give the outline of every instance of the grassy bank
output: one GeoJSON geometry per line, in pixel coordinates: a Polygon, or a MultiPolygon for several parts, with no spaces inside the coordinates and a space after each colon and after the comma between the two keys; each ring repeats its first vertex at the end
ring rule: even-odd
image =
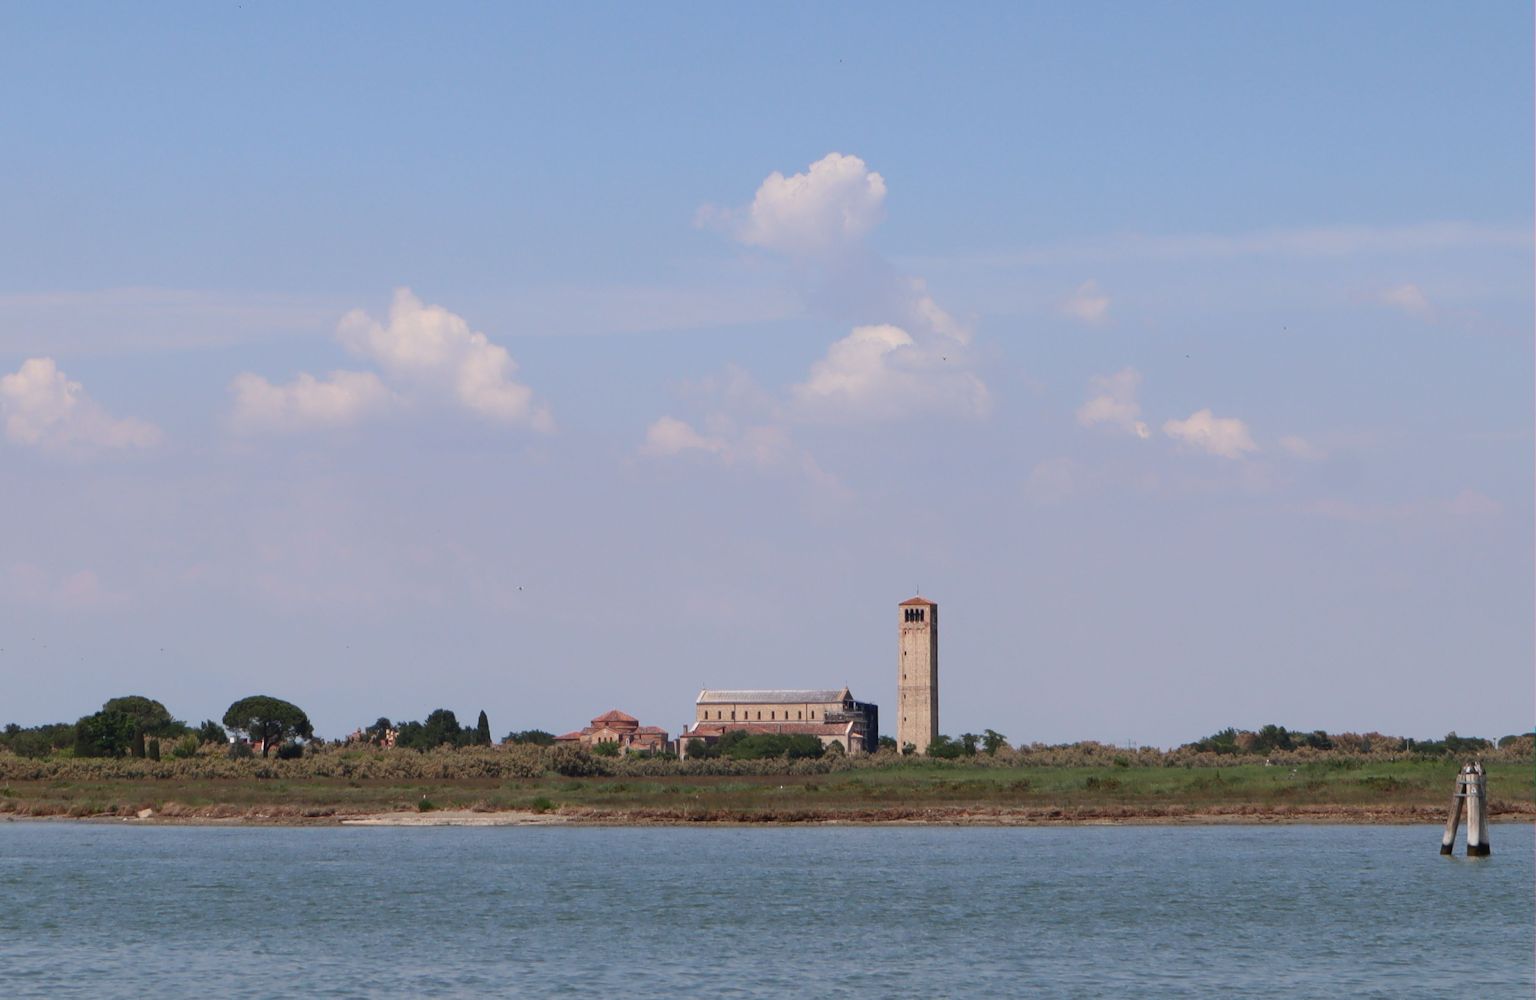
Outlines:
{"type": "MultiPolygon", "coordinates": [[[[216,777],[83,775],[0,778],[0,816],[134,817],[147,808],[161,819],[325,822],[384,813],[466,810],[490,813],[512,811],[557,814],[574,822],[784,822],[851,821],[1005,822],[1184,821],[1210,819],[1433,822],[1444,818],[1458,765],[1452,761],[1393,760],[1385,761],[1324,761],[1274,766],[1250,763],[1224,767],[1063,766],[1004,767],[908,762],[815,774],[538,776],[532,777],[319,776],[303,773],[216,777]]],[[[1496,818],[1536,818],[1536,771],[1528,761],[1488,764],[1491,813],[1496,818]]]]}

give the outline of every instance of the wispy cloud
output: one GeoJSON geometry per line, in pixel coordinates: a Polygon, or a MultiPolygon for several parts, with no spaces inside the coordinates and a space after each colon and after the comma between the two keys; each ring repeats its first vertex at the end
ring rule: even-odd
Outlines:
{"type": "Polygon", "coordinates": [[[1251,257],[1335,258],[1365,255],[1386,256],[1458,249],[1530,249],[1535,241],[1530,228],[1485,226],[1456,222],[1439,222],[1400,226],[1331,226],[1269,229],[1235,234],[1173,234],[1159,235],[1128,233],[997,252],[985,252],[940,258],[904,258],[913,266],[965,263],[972,266],[1016,268],[1041,264],[1089,264],[1120,261],[1184,261],[1200,259],[1251,257]]]}
{"type": "Polygon", "coordinates": [[[244,343],[324,335],[339,310],[337,303],[303,296],[162,288],[126,287],[89,290],[62,290],[0,294],[0,353],[26,354],[63,352],[73,356],[106,355],[218,347],[244,343]]]}
{"type": "Polygon", "coordinates": [[[1239,459],[1258,449],[1246,424],[1241,419],[1216,417],[1209,408],[1197,411],[1184,420],[1169,419],[1161,426],[1164,433],[1193,449],[1228,459],[1239,459]]]}
{"type": "Polygon", "coordinates": [[[1102,426],[1128,433],[1142,439],[1150,438],[1149,427],[1141,419],[1141,409],[1136,395],[1143,376],[1134,369],[1127,368],[1113,374],[1094,376],[1090,379],[1090,397],[1076,412],[1077,421],[1083,427],[1102,426]]]}
{"type": "Polygon", "coordinates": [[[126,594],[105,587],[96,570],[87,569],[59,572],[49,570],[31,563],[14,563],[0,577],[0,593],[6,600],[20,605],[67,611],[92,610],[126,604],[126,594]]]}
{"type": "Polygon", "coordinates": [[[1434,311],[1428,296],[1416,284],[1406,283],[1382,290],[1377,297],[1381,303],[1405,313],[1420,318],[1429,318],[1434,311]]]}
{"type": "Polygon", "coordinates": [[[1476,519],[1496,518],[1504,513],[1504,505],[1489,495],[1475,489],[1465,489],[1450,498],[1433,498],[1394,504],[1373,504],[1338,498],[1326,498],[1307,505],[1305,509],[1307,513],[1326,518],[1361,523],[1377,523],[1427,518],[1476,519]]]}
{"type": "Polygon", "coordinates": [[[1297,435],[1283,435],[1278,441],[1280,448],[1285,452],[1293,457],[1306,461],[1319,461],[1327,458],[1327,452],[1322,448],[1297,435]]]}
{"type": "Polygon", "coordinates": [[[1109,319],[1110,299],[1099,287],[1095,281],[1089,280],[1081,285],[1061,303],[1059,310],[1061,314],[1086,325],[1100,325],[1109,319]]]}

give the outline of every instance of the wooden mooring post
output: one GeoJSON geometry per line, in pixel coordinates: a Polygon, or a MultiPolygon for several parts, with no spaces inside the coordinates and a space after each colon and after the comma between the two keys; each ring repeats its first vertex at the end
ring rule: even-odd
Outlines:
{"type": "Polygon", "coordinates": [[[1440,850],[1441,855],[1452,854],[1461,816],[1466,815],[1467,827],[1466,853],[1468,857],[1487,856],[1491,854],[1487,814],[1486,777],[1481,762],[1473,762],[1464,766],[1458,775],[1440,850]]]}

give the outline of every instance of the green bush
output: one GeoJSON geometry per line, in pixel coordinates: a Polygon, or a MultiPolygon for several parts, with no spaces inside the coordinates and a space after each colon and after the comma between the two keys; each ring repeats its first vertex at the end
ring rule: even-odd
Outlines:
{"type": "Polygon", "coordinates": [[[723,734],[713,748],[719,756],[734,760],[764,760],[774,758],[793,760],[820,758],[826,751],[818,737],[803,734],[752,733],[742,730],[732,730],[723,734]]]}
{"type": "Polygon", "coordinates": [[[965,746],[945,735],[940,734],[930,743],[926,751],[928,757],[940,759],[953,759],[958,758],[965,754],[965,746]]]}
{"type": "Polygon", "coordinates": [[[561,745],[556,745],[545,751],[549,769],[564,777],[584,777],[604,775],[610,773],[605,761],[595,758],[583,748],[561,745]]]}

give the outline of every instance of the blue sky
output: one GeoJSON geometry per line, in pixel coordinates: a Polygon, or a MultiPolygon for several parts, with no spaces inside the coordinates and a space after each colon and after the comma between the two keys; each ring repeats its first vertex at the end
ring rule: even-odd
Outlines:
{"type": "Polygon", "coordinates": [[[614,706],[675,731],[699,687],[851,685],[861,699],[893,703],[896,605],[919,586],[942,606],[942,729],[994,728],[1017,740],[1179,743],[1229,725],[1500,735],[1529,728],[1533,707],[1532,19],[1528,5],[975,5],[955,13],[921,5],[527,8],[245,4],[172,6],[14,5],[1,9],[0,510],[12,527],[0,548],[0,717],[28,723],[79,716],[114,694],[144,693],[197,720],[256,690],[301,703],[325,735],[446,706],[498,729],[569,729],[614,706]]]}

